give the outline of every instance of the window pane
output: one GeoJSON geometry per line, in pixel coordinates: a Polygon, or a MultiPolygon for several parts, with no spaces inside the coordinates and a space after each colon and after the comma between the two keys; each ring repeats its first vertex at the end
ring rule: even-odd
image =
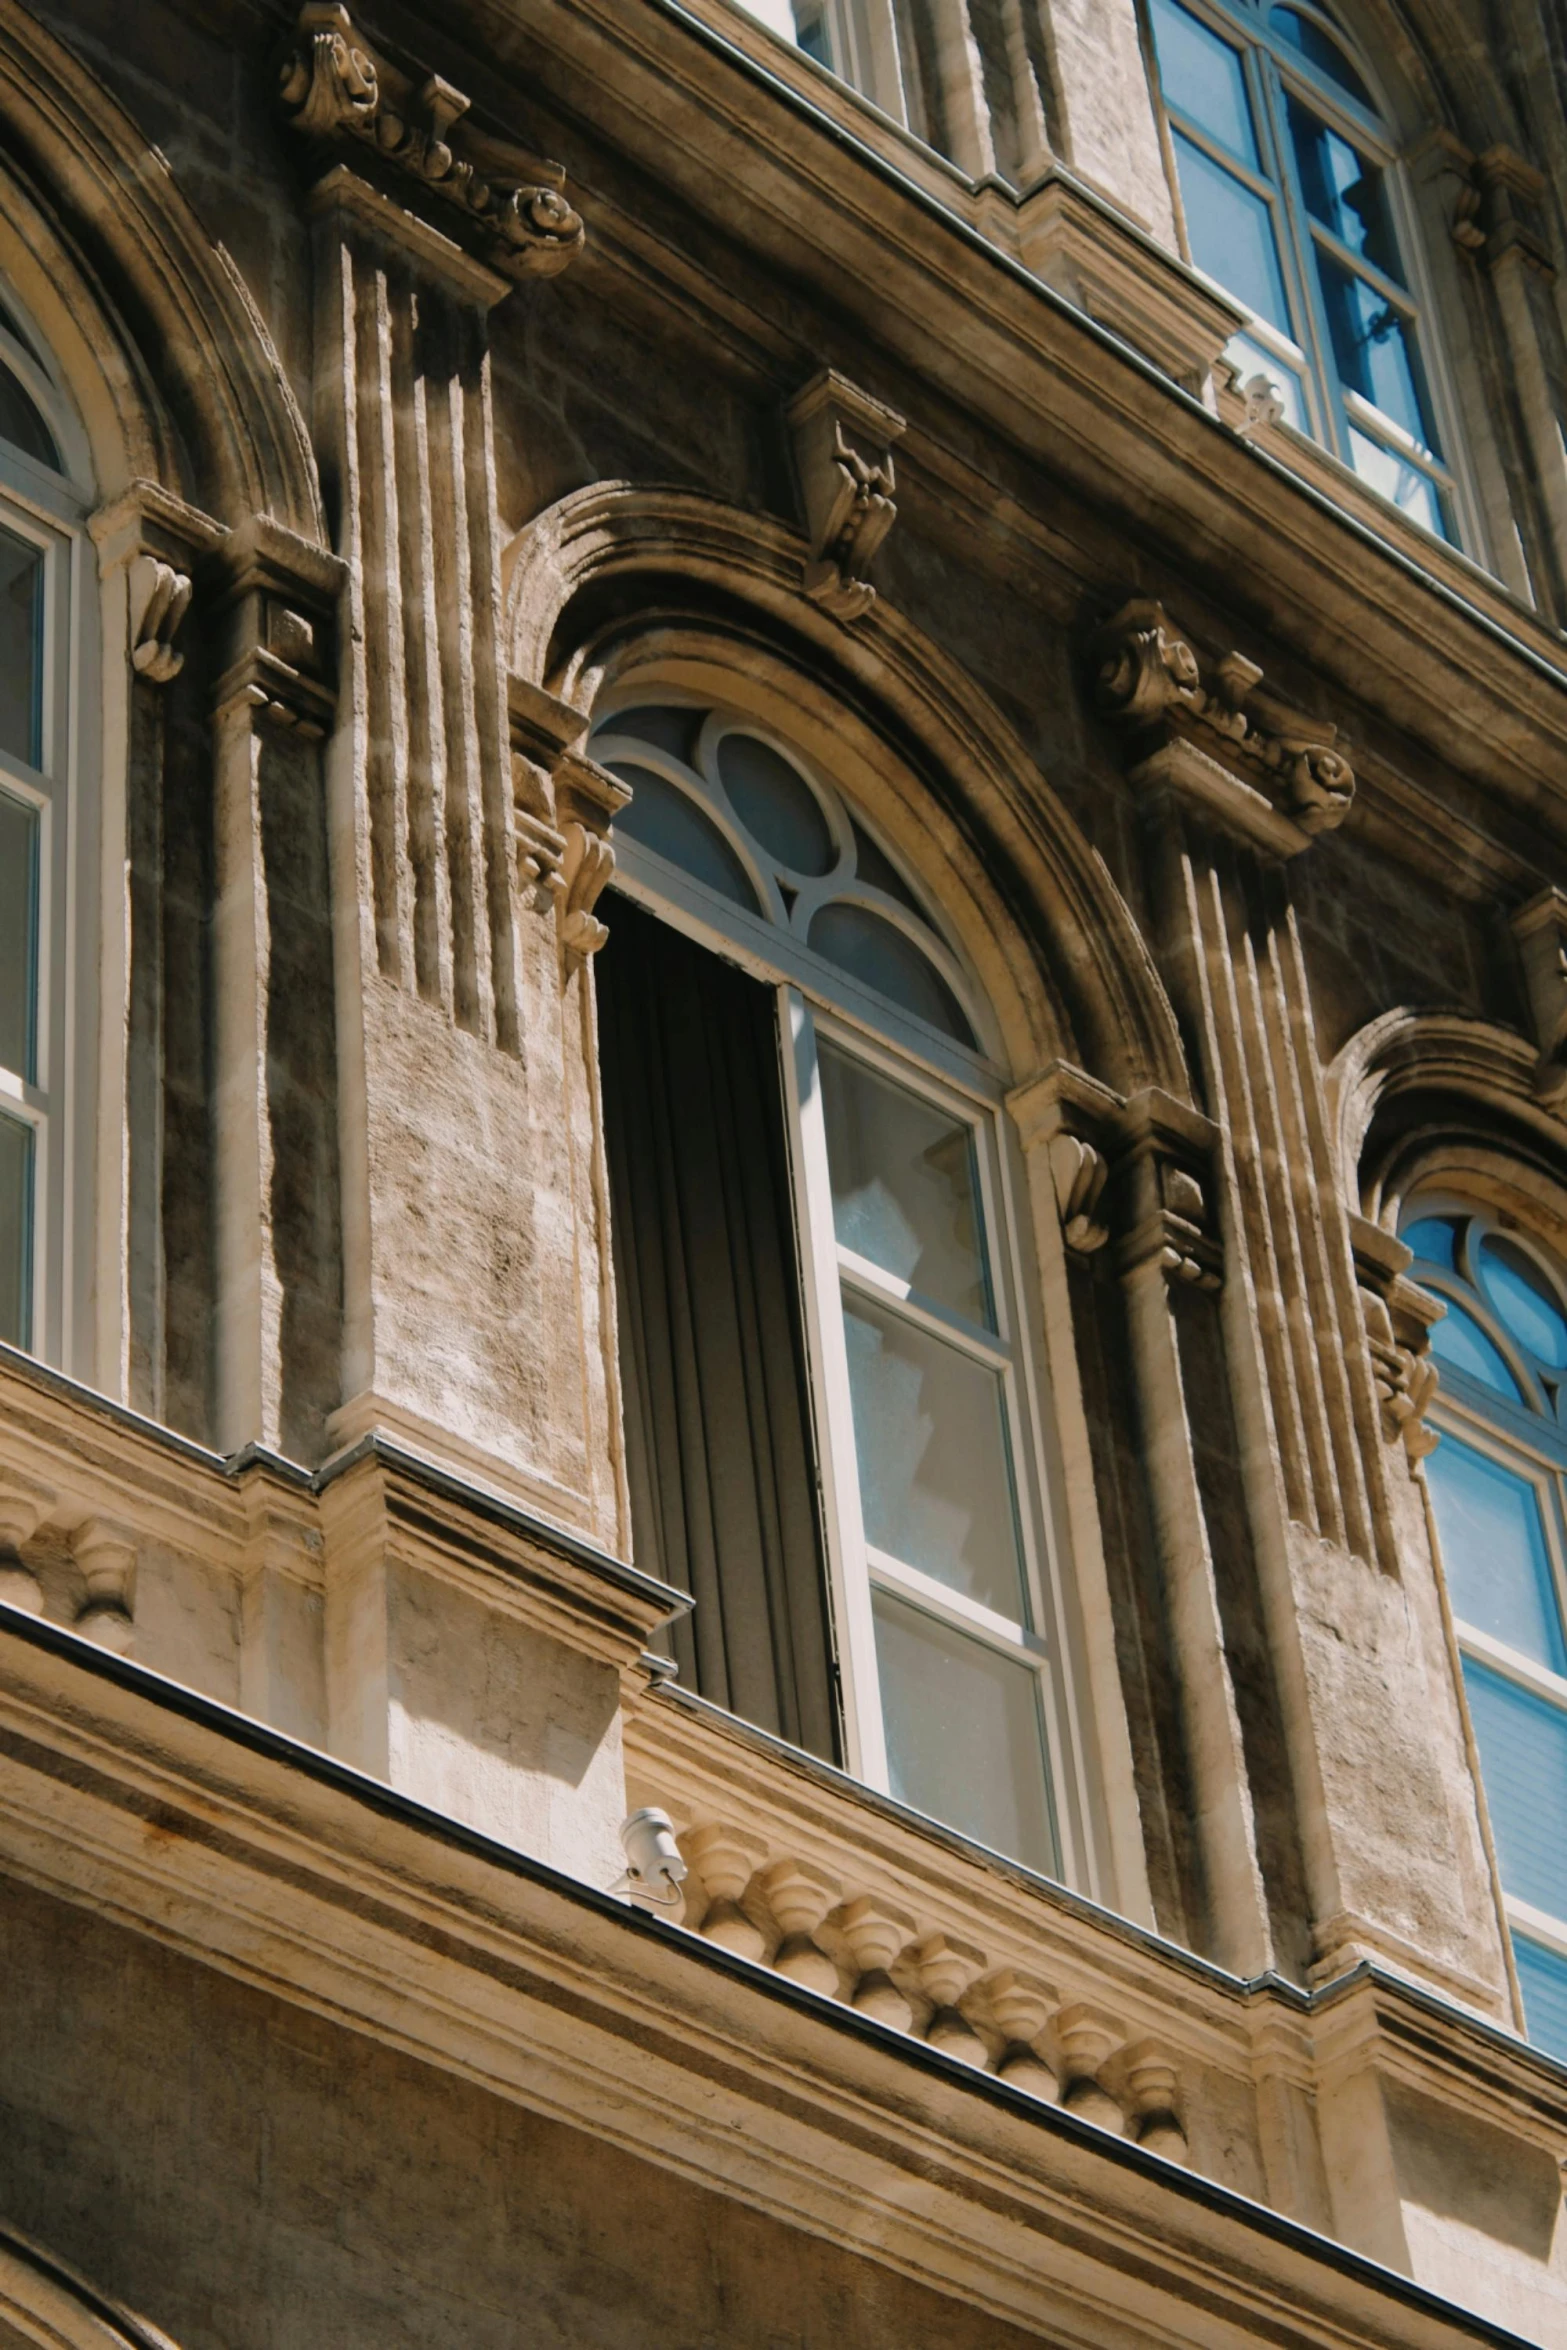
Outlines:
{"type": "Polygon", "coordinates": [[[976,1323],[994,1326],[983,1238],[973,1132],[970,1127],[824,1043],[818,1052],[838,1242],[908,1283],[919,1295],[976,1323]]]}
{"type": "Polygon", "coordinates": [[[1318,248],[1317,263],[1339,379],[1405,431],[1422,449],[1435,449],[1418,382],[1412,340],[1402,316],[1365,281],[1318,248]]]}
{"type": "Polygon", "coordinates": [[[1438,1266],[1450,1272],[1456,1271],[1456,1247],[1457,1225],[1454,1219],[1443,1217],[1423,1217],[1405,1228],[1400,1235],[1418,1261],[1438,1266]]]}
{"type": "Polygon", "coordinates": [[[1162,89],[1168,102],[1241,159],[1256,168],[1258,156],[1241,55],[1173,0],[1152,0],[1151,15],[1162,89]]]}
{"type": "Polygon", "coordinates": [[[1179,132],[1174,134],[1181,191],[1194,261],[1224,288],[1285,335],[1292,334],[1269,205],[1179,132]]]}
{"type": "Polygon", "coordinates": [[[1402,285],[1403,273],[1386,204],[1381,171],[1291,94],[1286,97],[1288,123],[1306,205],[1311,215],[1354,252],[1364,256],[1386,275],[1402,285]]]}
{"type": "Polygon", "coordinates": [[[1377,111],[1362,81],[1338,45],[1326,31],[1295,9],[1285,6],[1274,6],[1269,12],[1269,24],[1274,33],[1295,48],[1310,63],[1371,112],[1377,111]]]}
{"type": "Polygon", "coordinates": [[[1561,2061],[1567,2062],[1567,1958],[1524,1936],[1515,1934],[1513,1948],[1525,2010],[1526,2025],[1530,2041],[1561,2061]]]}
{"type": "Polygon", "coordinates": [[[59,460],[52,436],[32,399],[10,372],[0,364],[0,437],[50,469],[59,471],[59,460]]]}
{"type": "Polygon", "coordinates": [[[766,744],[750,736],[738,733],[725,736],[716,753],[719,773],[733,809],[744,827],[782,866],[803,876],[819,877],[831,872],[838,855],[825,816],[815,796],[793,765],[766,744]]]}
{"type": "Polygon", "coordinates": [[[855,868],[857,878],[863,883],[888,895],[924,922],[929,920],[929,915],[889,858],[871,837],[851,817],[850,826],[855,846],[855,868]]]}
{"type": "Polygon", "coordinates": [[[711,821],[684,792],[649,769],[617,760],[611,770],[633,789],[634,800],[615,820],[615,832],[640,843],[750,912],[758,911],[755,892],[736,853],[711,821]]]}
{"type": "Polygon", "coordinates": [[[1033,1868],[1050,1873],[1057,1865],[1039,1713],[1037,1675],[879,1590],[874,1597],[879,1672],[892,1793],[902,1800],[1033,1868]]]}
{"type": "Polygon", "coordinates": [[[0,1067],[31,1082],[35,1075],[33,1055],[36,979],[36,921],[38,866],[38,822],[37,813],[6,792],[0,790],[0,1067]]]}
{"type": "Polygon", "coordinates": [[[594,728],[595,737],[630,737],[661,749],[686,765],[691,765],[705,713],[699,709],[655,705],[638,707],[614,713],[594,728]]]}
{"type": "Polygon", "coordinates": [[[821,907],[812,919],[807,942],[816,952],[868,987],[944,1033],[971,1047],[974,1042],[972,1030],[946,983],[912,940],[885,918],[853,903],[835,902],[821,907]]]}
{"type": "Polygon", "coordinates": [[[1503,1883],[1508,1892],[1547,1914],[1567,1916],[1567,1714],[1471,1659],[1465,1659],[1464,1672],[1503,1883]]]}
{"type": "Polygon", "coordinates": [[[844,1320],[865,1534],[869,1543],[1012,1620],[1021,1621],[1025,1611],[1002,1385],[998,1374],[861,1295],[844,1295],[844,1320]]]}
{"type": "Polygon", "coordinates": [[[44,560],[42,551],[0,528],[0,748],[36,769],[41,760],[41,670],[44,560]]]}
{"type": "Polygon", "coordinates": [[[1430,1345],[1433,1356],[1515,1401],[1523,1401],[1519,1386],[1498,1349],[1471,1315],[1444,1293],[1445,1315],[1432,1329],[1430,1345]]]}
{"type": "Polygon", "coordinates": [[[1452,538],[1440,492],[1424,472],[1351,426],[1349,433],[1353,470],[1383,498],[1437,538],[1452,538]]]}
{"type": "Polygon", "coordinates": [[[33,1174],[33,1137],[30,1129],[12,1118],[0,1114],[0,1340],[23,1348],[30,1344],[32,1182],[33,1174]]]}
{"type": "Polygon", "coordinates": [[[1447,1432],[1427,1464],[1453,1610],[1466,1623],[1556,1671],[1567,1674],[1567,1649],[1536,1488],[1532,1484],[1447,1432]]]}
{"type": "Polygon", "coordinates": [[[1503,1236],[1487,1235],[1479,1250],[1481,1278],[1494,1309],[1510,1334],[1539,1361],[1554,1369],[1567,1368],[1567,1324],[1549,1283],[1523,1250],[1503,1236]]]}

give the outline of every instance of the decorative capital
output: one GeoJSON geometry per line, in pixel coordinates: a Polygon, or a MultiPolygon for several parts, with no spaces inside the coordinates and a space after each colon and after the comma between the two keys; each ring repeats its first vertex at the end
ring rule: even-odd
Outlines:
{"type": "Polygon", "coordinates": [[[1276,858],[1297,855],[1319,833],[1341,824],[1353,801],[1356,780],[1331,723],[1310,720],[1260,689],[1264,672],[1238,650],[1206,661],[1153,598],[1130,600],[1092,639],[1093,691],[1098,708],[1130,741],[1129,779],[1146,793],[1169,792],[1179,801],[1276,858]]]}
{"type": "Polygon", "coordinates": [[[1447,1311],[1442,1302],[1406,1277],[1412,1254],[1404,1243],[1367,1219],[1352,1213],[1349,1220],[1356,1275],[1384,1437],[1402,1444],[1412,1467],[1434,1450],[1441,1439],[1425,1422],[1439,1385],[1438,1366],[1429,1358],[1429,1329],[1447,1311]]]}
{"type": "Polygon", "coordinates": [[[1211,1227],[1207,1191],[1215,1130],[1203,1115],[1153,1087],[1125,1101],[1085,1073],[1065,1063],[1056,1063],[1007,1097],[1026,1152],[1044,1149],[1067,1247],[1082,1256],[1098,1252],[1113,1235],[1117,1267],[1125,1275],[1157,1260],[1169,1281],[1215,1291],[1222,1282],[1222,1252],[1211,1227]]]}
{"type": "Polygon", "coordinates": [[[267,516],[256,516],[229,535],[220,553],[218,607],[227,631],[226,657],[216,696],[219,712],[243,707],[268,724],[297,731],[303,738],[316,739],[331,731],[336,711],[335,654],[336,604],[346,569],[339,558],[300,538],[267,516]]]}
{"type": "Polygon", "coordinates": [[[803,574],[806,593],[846,624],[861,618],[876,599],[866,571],[896,519],[893,446],[907,428],[902,417],[829,368],[816,376],[795,395],[786,409],[812,548],[803,574]]]}
{"type": "Polygon", "coordinates": [[[348,141],[395,178],[401,195],[427,194],[469,226],[494,267],[512,281],[551,276],[568,266],[585,241],[585,225],[564,194],[564,168],[474,130],[466,123],[469,98],[437,74],[415,77],[401,71],[368,41],[339,0],[307,0],[281,69],[279,92],[285,114],[297,132],[322,147],[348,141]]]}
{"type": "Polygon", "coordinates": [[[1509,924],[1520,956],[1539,1053],[1534,1078],[1534,1091],[1543,1104],[1559,1112],[1567,1111],[1567,895],[1550,886],[1512,913],[1509,924]]]}
{"type": "Polygon", "coordinates": [[[587,715],[526,680],[513,675],[508,684],[516,831],[520,878],[535,892],[535,903],[555,906],[561,946],[567,956],[595,954],[608,937],[607,926],[596,916],[595,907],[614,870],[615,857],[609,834],[614,819],[632,800],[631,788],[579,750],[590,723],[587,715]]]}
{"type": "Polygon", "coordinates": [[[1458,174],[1460,183],[1452,221],[1452,235],[1460,250],[1493,271],[1511,261],[1521,264],[1548,279],[1556,274],[1545,223],[1544,202],[1549,187],[1545,177],[1509,148],[1497,144],[1476,157],[1451,140],[1444,158],[1458,174]]]}
{"type": "Polygon", "coordinates": [[[154,483],[139,481],[91,517],[89,525],[105,575],[122,568],[127,579],[128,651],[134,673],[153,686],[169,683],[181,672],[185,656],[176,641],[191,606],[194,577],[203,560],[223,545],[228,535],[221,524],[154,483]]]}

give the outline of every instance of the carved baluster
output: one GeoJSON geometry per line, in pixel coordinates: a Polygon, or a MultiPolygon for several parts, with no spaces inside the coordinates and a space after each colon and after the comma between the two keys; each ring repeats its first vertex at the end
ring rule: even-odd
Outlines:
{"type": "Polygon", "coordinates": [[[1051,2104],[1060,2102],[1060,2086],[1056,2073],[1037,2047],[1055,2000],[1046,1988],[1008,1969],[993,1977],[985,1987],[989,2012],[1004,2036],[1004,2046],[995,2068],[999,2078],[1051,2104]]]}
{"type": "Polygon", "coordinates": [[[983,1954],[938,1933],[923,1939],[912,1953],[922,1987],[932,2000],[934,2012],[925,2032],[926,2042],[944,2053],[982,2069],[989,2059],[984,2043],[960,2010],[959,2000],[984,1966],[983,1954]]]}
{"type": "Polygon", "coordinates": [[[829,1909],[842,1897],[839,1884],[796,1859],[784,1859],[763,1872],[758,1884],[783,1935],[773,1956],[774,1969],[791,1980],[825,1995],[837,1996],[839,1988],[838,1968],[814,1938],[829,1909]]]}
{"type": "Polygon", "coordinates": [[[1188,2144],[1176,2111],[1177,2073],[1167,2054],[1154,2042],[1143,2042],[1126,2053],[1126,2075],[1132,2132],[1141,2146],[1181,2165],[1188,2161],[1188,2144]]]}
{"type": "Polygon", "coordinates": [[[90,1519],[72,1535],[72,1552],[86,1579],[86,1597],[74,1627],[84,1637],[117,1654],[128,1654],[134,1638],[133,1607],[136,1546],[128,1532],[101,1519],[90,1519]]]}
{"type": "Polygon", "coordinates": [[[0,1492],[0,1602],[33,1615],[41,1614],[44,1602],[37,1573],[21,1558],[22,1546],[30,1540],[52,1505],[55,1497],[43,1488],[28,1488],[9,1483],[0,1492]]]}
{"type": "Polygon", "coordinates": [[[763,1839],[747,1831],[718,1822],[697,1827],[682,1840],[683,1853],[708,1898],[698,1929],[702,1936],[746,1959],[761,1959],[765,1949],[765,1936],[740,1906],[741,1897],[768,1849],[763,1839]]]}
{"type": "Polygon", "coordinates": [[[1057,2019],[1056,2032],[1061,2061],[1062,2105],[1079,2118],[1121,2135],[1125,2120],[1118,2102],[1101,2084],[1098,2076],[1119,2042],[1120,2033],[1108,2020],[1079,2002],[1063,2010],[1057,2019]]]}
{"type": "Polygon", "coordinates": [[[835,1918],[851,1951],[858,1979],[851,2002],[857,2010],[897,2029],[907,2031],[913,2019],[910,2003],[893,1980],[889,1968],[913,1931],[913,1920],[901,1911],[863,1894],[850,1901],[835,1918]]]}

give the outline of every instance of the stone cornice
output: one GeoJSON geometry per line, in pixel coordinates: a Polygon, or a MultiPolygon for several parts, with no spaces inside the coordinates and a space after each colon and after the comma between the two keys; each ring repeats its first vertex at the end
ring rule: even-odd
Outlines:
{"type": "Polygon", "coordinates": [[[577,1883],[227,1709],[25,1618],[7,1616],[0,1632],[0,1865],[55,1897],[546,2114],[1074,2349],[1096,2344],[1242,2350],[1262,2337],[1295,2350],[1340,2350],[1347,2340],[1430,2350],[1485,2343],[1513,2350],[1519,2338],[1300,2226],[903,2034],[577,1883]]]}
{"type": "MultiPolygon", "coordinates": [[[[961,189],[947,200],[857,136],[852,102],[806,96],[668,0],[626,19],[602,0],[550,10],[522,43],[514,18],[491,0],[471,0],[465,34],[518,71],[525,55],[531,93],[591,122],[767,271],[783,269],[836,316],[846,280],[862,288],[863,341],[838,330],[814,338],[813,355],[854,375],[878,349],[877,385],[911,419],[899,470],[914,495],[921,475],[964,477],[962,420],[977,420],[1044,473],[1052,488],[1012,526],[1037,536],[1103,595],[1108,532],[1157,550],[1166,569],[1307,661],[1344,693],[1524,811],[1531,807],[1567,843],[1567,678],[1557,637],[1464,558],[1415,535],[1390,511],[1380,537],[1233,434],[962,219],[961,189]],[[1086,511],[1069,516],[1058,500],[1065,485],[1086,511]],[[757,81],[770,81],[777,104],[758,104],[757,81]]],[[[705,232],[674,244],[616,198],[617,170],[580,143],[572,174],[618,279],[628,259],[710,311],[725,342],[750,333],[743,300],[702,263],[705,232]]],[[[1379,812],[1402,853],[1426,862],[1424,810],[1436,795],[1409,760],[1410,803],[1379,812]]],[[[971,494],[996,548],[996,497],[974,479],[971,494]]],[[[756,364],[764,372],[775,328],[758,324],[756,364]]]]}

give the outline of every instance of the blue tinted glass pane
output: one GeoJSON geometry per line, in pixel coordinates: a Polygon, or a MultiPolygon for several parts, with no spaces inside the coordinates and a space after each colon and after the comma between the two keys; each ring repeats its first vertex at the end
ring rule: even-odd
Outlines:
{"type": "Polygon", "coordinates": [[[1033,1671],[944,1626],[881,1590],[874,1595],[877,1652],[891,1791],[903,1801],[1044,1873],[1055,1869],[1056,1858],[1035,1677],[1033,1671]]]}
{"type": "Polygon", "coordinates": [[[1531,2042],[1559,2060],[1567,2063],[1567,1958],[1521,1935],[1514,1935],[1514,1956],[1524,2003],[1527,2032],[1531,2042]]]}
{"type": "Polygon", "coordinates": [[[32,1238],[33,1138],[31,1130],[15,1119],[0,1114],[0,1340],[22,1348],[30,1345],[32,1238]]]}
{"type": "Polygon", "coordinates": [[[1423,1217],[1404,1228],[1401,1237],[1414,1254],[1417,1261],[1437,1266],[1448,1271],[1456,1271],[1457,1224],[1455,1219],[1443,1217],[1423,1217]]]}
{"type": "Polygon", "coordinates": [[[1535,1487],[1449,1433],[1426,1464],[1454,1612],[1466,1623],[1556,1671],[1567,1674],[1567,1646],[1535,1487]]]}
{"type": "Polygon", "coordinates": [[[1550,1915],[1567,1916],[1567,1714],[1471,1659],[1465,1659],[1464,1676],[1480,1757],[1503,1885],[1509,1893],[1550,1915]]]}
{"type": "Polygon", "coordinates": [[[1551,1369],[1567,1368],[1567,1322],[1546,1279],[1521,1248],[1503,1236],[1489,1235],[1482,1241],[1479,1253],[1482,1282],[1499,1317],[1510,1334],[1532,1355],[1551,1369]]]}
{"type": "Polygon", "coordinates": [[[0,436],[51,470],[59,470],[59,459],[52,436],[30,396],[4,367],[0,365],[0,436]]]}
{"type": "Polygon", "coordinates": [[[751,835],[785,869],[807,877],[825,877],[839,857],[825,815],[813,792],[790,762],[758,738],[738,733],[725,736],[717,752],[718,769],[733,811],[751,835]]]}
{"type": "Polygon", "coordinates": [[[1402,284],[1403,274],[1386,202],[1381,171],[1291,94],[1286,97],[1288,122],[1305,201],[1310,214],[1353,251],[1364,256],[1389,277],[1402,284]]]}
{"type": "Polygon", "coordinates": [[[1292,46],[1311,64],[1370,111],[1375,111],[1373,102],[1362,81],[1335,40],[1323,29],[1295,9],[1285,6],[1274,6],[1269,13],[1269,24],[1274,33],[1292,46]]]}
{"type": "Polygon", "coordinates": [[[41,549],[0,528],[0,748],[36,769],[41,761],[43,589],[44,559],[41,549]]]}
{"type": "Polygon", "coordinates": [[[1452,534],[1444,501],[1430,478],[1419,468],[1352,427],[1349,432],[1352,466],[1359,477],[1403,514],[1436,537],[1451,540],[1452,534]]]}
{"type": "Polygon", "coordinates": [[[1174,134],[1181,190],[1194,262],[1225,289],[1284,334],[1292,333],[1269,206],[1214,160],[1178,132],[1174,134]]]}
{"type": "Polygon", "coordinates": [[[1435,450],[1419,382],[1412,338],[1401,315],[1365,281],[1319,249],[1317,255],[1319,275],[1339,379],[1403,429],[1424,449],[1435,450]]]}
{"type": "Polygon", "coordinates": [[[640,706],[615,713],[595,726],[594,737],[628,736],[666,751],[686,765],[693,764],[696,743],[705,715],[702,710],[670,705],[640,706]]]}
{"type": "Polygon", "coordinates": [[[38,812],[0,790],[0,1067],[31,1082],[35,1076],[33,1048],[37,975],[37,909],[39,829],[38,812]]]}
{"type": "Polygon", "coordinates": [[[1523,1401],[1519,1386],[1497,1348],[1475,1320],[1449,1297],[1443,1296],[1447,1314],[1431,1330],[1431,1353],[1439,1359],[1515,1401],[1523,1401]]]}
{"type": "Polygon", "coordinates": [[[730,900],[755,913],[757,898],[738,857],[709,818],[679,789],[649,769],[625,762],[612,762],[612,771],[633,788],[633,801],[615,820],[615,833],[641,843],[730,900]]]}
{"type": "Polygon", "coordinates": [[[1162,89],[1167,101],[1239,158],[1256,168],[1257,148],[1241,58],[1238,52],[1172,0],[1152,0],[1151,15],[1162,89]]]}
{"type": "Polygon", "coordinates": [[[807,942],[815,951],[865,985],[965,1045],[974,1045],[973,1031],[946,984],[919,948],[899,929],[879,915],[852,903],[837,902],[821,907],[811,921],[807,942]]]}

